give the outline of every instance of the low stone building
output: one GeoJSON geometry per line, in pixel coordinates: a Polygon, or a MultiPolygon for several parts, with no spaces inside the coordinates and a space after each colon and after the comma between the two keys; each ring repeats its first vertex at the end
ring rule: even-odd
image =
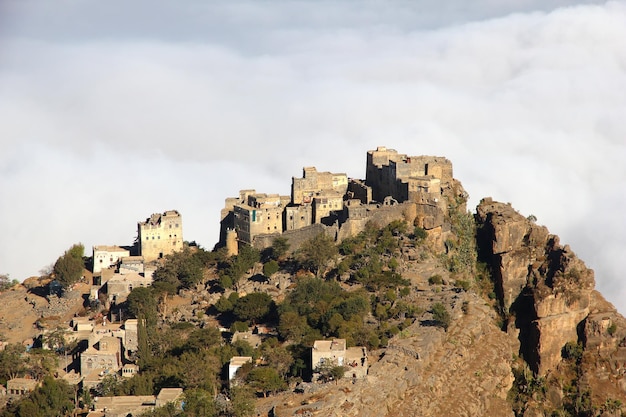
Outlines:
{"type": "Polygon", "coordinates": [[[128,274],[133,273],[144,274],[144,258],[141,256],[128,256],[120,259],[120,263],[119,265],[118,272],[122,274],[128,274]]]}
{"type": "Polygon", "coordinates": [[[325,368],[337,366],[342,366],[346,369],[345,377],[362,378],[366,376],[368,367],[367,350],[365,347],[354,347],[346,348],[346,339],[333,339],[331,340],[316,340],[313,345],[311,353],[311,367],[314,373],[318,373],[325,368]]]}
{"type": "Polygon", "coordinates": [[[29,378],[14,378],[7,381],[7,387],[6,392],[8,396],[22,396],[27,395],[31,392],[35,390],[39,384],[37,380],[29,378]]]}
{"type": "Polygon", "coordinates": [[[162,388],[157,396],[150,395],[140,396],[129,396],[99,397],[94,400],[93,409],[86,417],[127,417],[129,416],[136,417],[172,402],[176,404],[180,407],[180,403],[183,393],[183,388],[162,388]]]}
{"type": "Polygon", "coordinates": [[[93,246],[93,274],[99,274],[103,270],[117,265],[121,258],[130,256],[130,251],[118,246],[112,246],[100,245],[98,246],[93,246]]]}
{"type": "Polygon", "coordinates": [[[242,367],[244,364],[252,362],[252,357],[248,356],[233,356],[229,362],[228,369],[228,382],[232,381],[235,376],[238,369],[242,367]]]}
{"type": "Polygon", "coordinates": [[[106,288],[107,298],[109,303],[119,304],[125,301],[133,288],[142,287],[148,287],[152,285],[153,280],[151,276],[147,277],[142,274],[136,273],[130,273],[128,274],[114,274],[106,283],[106,288]]]}

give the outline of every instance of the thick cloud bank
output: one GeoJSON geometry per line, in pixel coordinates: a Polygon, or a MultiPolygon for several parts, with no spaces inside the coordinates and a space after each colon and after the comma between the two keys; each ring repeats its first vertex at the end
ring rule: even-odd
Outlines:
{"type": "Polygon", "coordinates": [[[176,208],[183,214],[185,237],[211,249],[217,239],[219,215],[224,199],[244,188],[288,194],[291,176],[299,176],[303,166],[316,165],[320,170],[343,171],[354,177],[364,178],[365,152],[381,144],[409,154],[436,154],[450,158],[474,205],[485,195],[509,202],[524,215],[533,214],[596,271],[597,287],[624,313],[626,288],[621,279],[626,249],[626,224],[624,220],[626,165],[626,3],[574,4],[565,1],[475,2],[393,2],[185,2],[70,2],[59,4],[28,0],[10,0],[0,4],[0,198],[0,272],[22,280],[50,264],[73,243],[130,245],[136,235],[136,223],[153,213],[176,208]]]}

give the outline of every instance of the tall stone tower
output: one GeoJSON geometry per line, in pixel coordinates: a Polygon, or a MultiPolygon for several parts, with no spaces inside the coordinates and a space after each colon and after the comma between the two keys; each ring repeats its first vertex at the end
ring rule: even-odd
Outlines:
{"type": "Polygon", "coordinates": [[[164,256],[183,249],[182,217],[178,211],[174,210],[170,210],[163,213],[152,214],[146,221],[138,223],[138,230],[140,253],[144,258],[144,261],[147,262],[164,257],[164,256]]]}

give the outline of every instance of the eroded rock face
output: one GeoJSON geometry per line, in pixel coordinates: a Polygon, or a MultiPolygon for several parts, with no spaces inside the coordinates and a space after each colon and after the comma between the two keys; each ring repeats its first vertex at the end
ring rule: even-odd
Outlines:
{"type": "Polygon", "coordinates": [[[519,331],[521,353],[534,371],[543,376],[561,361],[561,350],[568,341],[578,341],[578,328],[590,312],[591,293],[595,284],[593,271],[587,268],[567,246],[561,246],[557,236],[550,235],[545,227],[538,226],[518,213],[508,204],[496,202],[488,198],[483,200],[477,209],[476,219],[479,225],[478,245],[481,258],[491,266],[496,284],[496,292],[505,315],[511,312],[516,318],[515,325],[519,331]]]}

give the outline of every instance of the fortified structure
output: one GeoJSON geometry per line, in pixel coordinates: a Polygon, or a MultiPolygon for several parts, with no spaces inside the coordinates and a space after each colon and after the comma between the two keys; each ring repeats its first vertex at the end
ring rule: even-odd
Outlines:
{"type": "Polygon", "coordinates": [[[313,167],[304,167],[302,178],[292,177],[291,196],[258,193],[254,190],[241,190],[238,197],[228,198],[221,214],[221,229],[219,246],[227,246],[231,255],[236,251],[226,241],[235,235],[239,244],[250,244],[260,249],[270,246],[274,238],[281,235],[288,239],[292,250],[296,250],[301,242],[323,231],[338,241],[358,233],[363,230],[367,222],[372,221],[382,225],[394,220],[403,220],[427,230],[433,244],[441,249],[450,229],[447,219],[449,207],[458,207],[465,211],[466,194],[460,183],[453,178],[452,164],[447,158],[431,156],[407,156],[384,146],[367,152],[366,180],[351,179],[344,173],[319,172],[313,167]]]}
{"type": "Polygon", "coordinates": [[[149,262],[161,258],[166,255],[183,249],[182,219],[180,213],[174,209],[163,213],[159,213],[153,214],[143,222],[138,222],[138,241],[141,255],[143,256],[145,262],[149,262]]]}

